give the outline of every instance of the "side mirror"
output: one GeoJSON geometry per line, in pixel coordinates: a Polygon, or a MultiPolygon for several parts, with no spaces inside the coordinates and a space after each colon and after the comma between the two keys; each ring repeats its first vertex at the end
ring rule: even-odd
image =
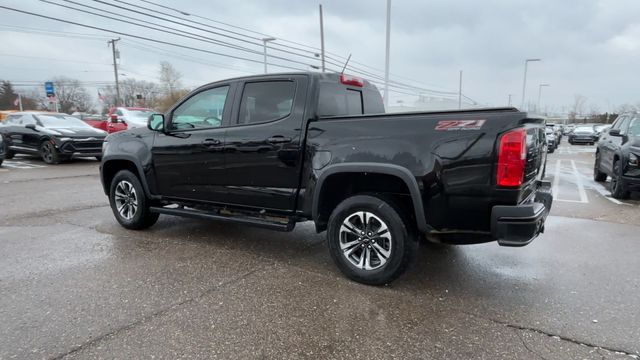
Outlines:
{"type": "Polygon", "coordinates": [[[37,131],[36,129],[36,125],[34,124],[26,124],[25,127],[26,128],[36,131],[37,131]]]}
{"type": "Polygon", "coordinates": [[[622,136],[620,132],[620,129],[610,129],[608,134],[611,136],[615,136],[617,137],[622,136]]]}
{"type": "Polygon", "coordinates": [[[114,114],[110,115],[110,121],[113,123],[117,123],[118,121],[118,116],[117,114],[114,114]]]}
{"type": "Polygon", "coordinates": [[[148,119],[147,125],[148,129],[152,130],[153,131],[164,131],[164,116],[163,114],[155,113],[157,114],[152,114],[148,119]]]}

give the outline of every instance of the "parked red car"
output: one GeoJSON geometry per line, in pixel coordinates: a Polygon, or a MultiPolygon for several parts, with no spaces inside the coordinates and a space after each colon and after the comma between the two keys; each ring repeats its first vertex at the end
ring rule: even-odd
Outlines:
{"type": "Polygon", "coordinates": [[[100,116],[102,115],[85,114],[75,113],[71,115],[79,118],[89,125],[95,128],[108,132],[109,134],[127,129],[127,125],[122,122],[113,122],[110,117],[100,116]]]}

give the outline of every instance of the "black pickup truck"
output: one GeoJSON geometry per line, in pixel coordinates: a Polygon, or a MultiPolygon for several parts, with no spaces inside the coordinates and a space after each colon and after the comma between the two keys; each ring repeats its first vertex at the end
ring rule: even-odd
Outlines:
{"type": "Polygon", "coordinates": [[[552,201],[549,182],[543,181],[547,150],[544,119],[530,117],[514,108],[499,108],[462,111],[385,114],[380,92],[368,81],[341,74],[293,73],[238,78],[212,83],[194,90],[165,114],[150,116],[148,127],[112,134],[106,139],[101,167],[101,179],[117,221],[128,229],[143,229],[153,225],[161,214],[227,221],[290,232],[297,222],[313,221],[318,232],[326,231],[330,253],[339,268],[351,279],[368,284],[383,284],[391,281],[404,271],[415,253],[419,237],[442,243],[465,244],[493,241],[506,246],[524,246],[542,232],[552,201]]]}

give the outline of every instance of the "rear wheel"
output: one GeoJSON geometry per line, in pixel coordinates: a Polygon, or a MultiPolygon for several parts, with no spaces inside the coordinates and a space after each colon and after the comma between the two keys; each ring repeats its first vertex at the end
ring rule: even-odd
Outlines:
{"type": "Polygon", "coordinates": [[[45,163],[50,164],[57,164],[61,161],[60,156],[58,152],[52,144],[47,140],[42,143],[40,147],[40,155],[45,163]]]}
{"type": "Polygon", "coordinates": [[[594,164],[594,181],[598,182],[602,182],[606,181],[607,177],[606,173],[601,172],[600,169],[601,157],[600,152],[597,152],[594,164]]]}
{"type": "Polygon", "coordinates": [[[111,183],[109,198],[112,211],[118,222],[124,227],[128,229],[138,230],[147,228],[156,223],[159,217],[159,213],[152,213],[150,210],[150,201],[146,197],[144,190],[140,181],[133,173],[127,170],[122,170],[115,175],[111,183]]]}
{"type": "Polygon", "coordinates": [[[329,250],[332,257],[337,266],[346,276],[355,281],[371,285],[381,285],[391,282],[403,273],[410,264],[415,255],[417,244],[415,233],[408,216],[402,217],[403,210],[390,199],[367,195],[358,195],[346,199],[335,208],[329,219],[327,235],[329,250]]]}
{"type": "Polygon", "coordinates": [[[613,198],[620,199],[625,199],[629,197],[629,193],[626,182],[622,178],[622,173],[621,162],[619,159],[614,162],[613,173],[611,177],[611,193],[613,198]]]}

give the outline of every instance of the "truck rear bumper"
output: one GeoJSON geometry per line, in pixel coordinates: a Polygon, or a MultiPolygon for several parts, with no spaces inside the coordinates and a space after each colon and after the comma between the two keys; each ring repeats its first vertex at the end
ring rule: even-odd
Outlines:
{"type": "Polygon", "coordinates": [[[514,247],[527,245],[537,237],[540,233],[544,232],[544,224],[551,208],[553,199],[551,191],[551,183],[548,181],[538,181],[538,188],[533,199],[529,202],[514,206],[493,206],[491,216],[491,233],[493,238],[502,246],[510,246],[514,247]]]}

